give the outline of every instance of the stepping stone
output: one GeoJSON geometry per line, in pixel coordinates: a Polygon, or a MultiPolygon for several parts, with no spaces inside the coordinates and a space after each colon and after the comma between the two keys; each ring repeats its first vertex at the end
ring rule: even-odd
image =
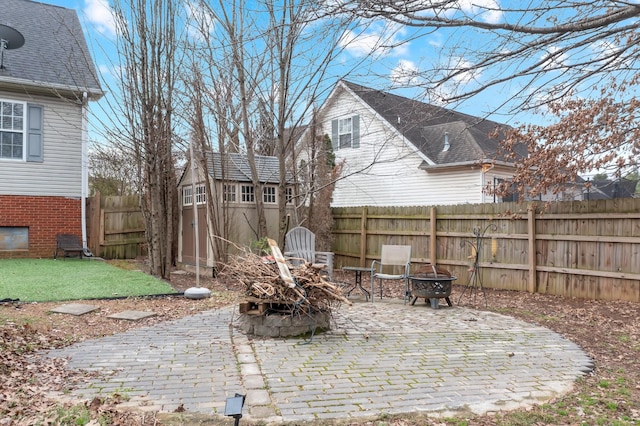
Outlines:
{"type": "Polygon", "coordinates": [[[129,310],[118,313],[107,316],[109,318],[127,320],[132,321],[136,321],[156,315],[156,313],[148,311],[140,311],[129,310]]]}
{"type": "Polygon", "coordinates": [[[57,313],[61,313],[79,316],[99,309],[100,308],[94,305],[80,304],[75,304],[68,304],[62,305],[51,310],[51,312],[57,313]]]}

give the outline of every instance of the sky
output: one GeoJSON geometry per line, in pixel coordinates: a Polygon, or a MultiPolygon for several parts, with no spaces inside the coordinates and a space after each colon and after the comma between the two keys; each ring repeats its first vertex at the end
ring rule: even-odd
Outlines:
{"type": "MultiPolygon", "coordinates": [[[[475,31],[471,33],[460,30],[442,30],[426,33],[425,31],[379,20],[372,21],[365,27],[354,28],[343,35],[342,40],[343,51],[337,61],[334,70],[335,80],[327,82],[334,85],[343,70],[352,69],[353,65],[375,51],[374,55],[365,60],[366,66],[347,76],[347,80],[374,88],[386,90],[393,87],[413,86],[421,82],[420,69],[442,69],[443,64],[450,70],[463,69],[471,64],[471,55],[447,55],[443,49],[451,45],[464,45],[468,51],[484,49],[490,42],[491,33],[475,31]]],[[[114,95],[107,89],[112,85],[110,70],[117,61],[114,54],[115,27],[108,8],[108,0],[40,0],[47,3],[76,10],[83,25],[94,62],[105,83],[102,88],[109,92],[106,99],[114,95]]],[[[538,122],[541,117],[509,108],[507,101],[517,94],[529,91],[535,100],[535,87],[523,87],[512,81],[489,89],[460,104],[452,105],[443,105],[471,115],[484,117],[514,126],[525,123],[538,122]]],[[[458,89],[454,86],[470,89],[489,76],[480,71],[459,73],[447,86],[441,88],[442,93],[433,92],[426,96],[413,88],[398,89],[395,93],[409,97],[418,97],[423,100],[438,104],[442,98],[458,89]]],[[[478,20],[490,23],[500,22],[506,20],[498,2],[512,0],[459,0],[459,6],[466,13],[476,16],[478,20]]],[[[549,68],[570,60],[565,55],[556,53],[552,45],[548,54],[551,59],[546,64],[549,68]]],[[[91,107],[94,116],[108,116],[105,107],[110,99],[99,102],[100,107],[91,107]]],[[[509,73],[510,69],[504,68],[496,72],[509,73]]],[[[604,52],[612,46],[600,46],[604,52]]],[[[90,138],[99,138],[97,130],[90,138]]]]}
{"type": "MultiPolygon", "coordinates": [[[[383,22],[375,22],[359,33],[351,31],[344,35],[344,50],[342,54],[345,65],[359,60],[377,47],[376,60],[378,69],[376,73],[382,76],[375,79],[365,78],[360,74],[353,77],[356,82],[375,88],[387,89],[391,83],[399,83],[406,82],[419,65],[415,59],[431,55],[435,57],[443,41],[442,36],[437,34],[427,40],[409,43],[398,43],[410,35],[408,31],[383,22]],[[380,48],[381,44],[394,47],[380,48]],[[376,79],[380,86],[376,86],[376,79]]],[[[40,1],[76,10],[83,25],[94,62],[104,80],[110,79],[109,70],[116,61],[108,52],[113,52],[113,41],[115,37],[115,27],[108,8],[108,0],[40,0],[40,1]]],[[[475,104],[464,106],[465,112],[473,114],[483,114],[482,110],[492,109],[481,98],[475,104]]],[[[462,0],[464,10],[477,11],[477,1],[485,2],[490,6],[495,4],[495,0],[462,0]]],[[[484,12],[482,19],[489,21],[500,20],[500,12],[484,12]]],[[[464,66],[464,58],[452,58],[460,64],[464,66]]],[[[411,90],[398,93],[407,96],[412,96],[411,90]]],[[[463,75],[460,79],[471,78],[463,75]]]]}

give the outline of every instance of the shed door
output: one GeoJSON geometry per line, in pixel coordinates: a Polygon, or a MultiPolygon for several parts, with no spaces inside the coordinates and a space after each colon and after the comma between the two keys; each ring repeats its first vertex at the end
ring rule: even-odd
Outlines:
{"type": "MultiPolygon", "coordinates": [[[[182,209],[183,217],[183,222],[182,237],[183,241],[182,248],[182,259],[183,263],[195,265],[195,224],[193,207],[189,206],[182,209]]],[[[202,266],[206,265],[207,255],[207,233],[206,210],[206,206],[202,205],[197,207],[198,213],[199,241],[200,249],[199,247],[200,263],[202,266]]]]}

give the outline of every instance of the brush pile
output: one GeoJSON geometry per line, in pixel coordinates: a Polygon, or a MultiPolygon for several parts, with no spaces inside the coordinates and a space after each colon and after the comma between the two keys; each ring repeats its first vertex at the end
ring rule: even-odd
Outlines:
{"type": "Polygon", "coordinates": [[[312,264],[302,261],[300,265],[294,267],[288,264],[293,283],[284,280],[275,259],[271,256],[260,256],[249,251],[232,257],[221,273],[226,277],[241,283],[248,299],[264,301],[266,303],[279,305],[288,309],[293,313],[298,310],[306,312],[326,312],[339,307],[340,303],[352,304],[343,296],[340,287],[326,280],[321,272],[325,265],[312,264]]]}

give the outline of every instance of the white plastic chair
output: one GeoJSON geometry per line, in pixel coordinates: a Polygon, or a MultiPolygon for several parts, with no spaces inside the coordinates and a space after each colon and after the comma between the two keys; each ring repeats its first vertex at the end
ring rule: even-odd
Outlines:
{"type": "Polygon", "coordinates": [[[308,229],[303,227],[292,228],[285,236],[285,251],[284,256],[292,258],[292,263],[295,264],[295,259],[302,259],[307,262],[326,265],[326,270],[329,280],[333,281],[333,267],[334,253],[330,252],[320,252],[315,250],[315,234],[308,229]]]}
{"type": "Polygon", "coordinates": [[[382,300],[382,280],[404,280],[404,298],[405,304],[408,292],[408,279],[410,271],[411,257],[411,246],[407,245],[382,245],[381,252],[381,261],[373,260],[371,268],[373,272],[371,275],[371,301],[374,302],[374,296],[375,280],[379,279],[380,297],[382,300]]]}

